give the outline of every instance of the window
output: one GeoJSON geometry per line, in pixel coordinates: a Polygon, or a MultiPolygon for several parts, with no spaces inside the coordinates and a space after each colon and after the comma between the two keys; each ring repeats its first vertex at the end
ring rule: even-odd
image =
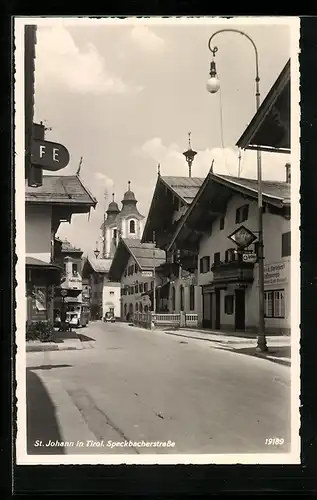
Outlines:
{"type": "Polygon", "coordinates": [[[139,286],[139,293],[143,293],[143,283],[140,283],[139,286]]]}
{"type": "Polygon", "coordinates": [[[223,230],[224,228],[225,222],[225,218],[224,216],[220,218],[220,230],[223,230]]]}
{"type": "Polygon", "coordinates": [[[114,291],[110,291],[110,296],[113,296],[114,295],[114,291]]]}
{"type": "Polygon", "coordinates": [[[230,315],[232,315],[234,311],[234,295],[226,295],[224,299],[224,304],[225,314],[230,315]]]}
{"type": "Polygon", "coordinates": [[[286,233],[283,233],[282,236],[282,257],[286,257],[291,255],[291,233],[290,231],[286,233]]]}
{"type": "Polygon", "coordinates": [[[138,310],[138,302],[137,304],[136,302],[135,307],[136,313],[138,310]]]}
{"type": "Polygon", "coordinates": [[[146,283],[148,282],[144,283],[144,292],[147,292],[148,290],[148,283],[146,283]]]}
{"type": "Polygon", "coordinates": [[[272,291],[268,291],[264,293],[265,317],[270,318],[285,318],[285,290],[274,290],[272,291]]]}
{"type": "Polygon", "coordinates": [[[138,285],[135,285],[134,289],[134,293],[137,294],[138,292],[138,285]]]}
{"type": "Polygon", "coordinates": [[[210,258],[209,256],[205,256],[200,259],[200,273],[205,273],[209,272],[210,268],[210,258]]]}
{"type": "Polygon", "coordinates": [[[236,258],[236,254],[234,249],[230,248],[225,251],[225,262],[231,262],[235,260],[236,258]]]}
{"type": "Polygon", "coordinates": [[[191,285],[189,289],[189,305],[190,311],[196,310],[195,309],[195,286],[193,285],[191,285]]]}
{"type": "Polygon", "coordinates": [[[183,311],[184,311],[184,288],[182,284],[180,287],[180,310],[183,311]]]}
{"type": "Polygon", "coordinates": [[[235,222],[237,223],[241,223],[247,220],[248,218],[249,209],[249,205],[247,204],[245,204],[237,209],[236,212],[236,218],[235,222]]]}
{"type": "Polygon", "coordinates": [[[214,252],[214,264],[219,264],[220,262],[220,252],[216,252],[215,254],[214,252]]]}
{"type": "Polygon", "coordinates": [[[139,310],[142,314],[143,310],[143,305],[140,301],[139,308],[139,310]]]}
{"type": "Polygon", "coordinates": [[[135,233],[135,222],[136,221],[132,220],[130,222],[129,228],[129,232],[131,233],[135,233]]]}
{"type": "Polygon", "coordinates": [[[114,229],[113,232],[113,239],[116,239],[117,237],[117,229],[114,229]]]}
{"type": "Polygon", "coordinates": [[[127,305],[125,302],[124,307],[124,316],[128,315],[127,314],[127,305]]]}
{"type": "Polygon", "coordinates": [[[75,277],[78,273],[78,267],[77,263],[73,263],[72,266],[72,272],[75,277]]]}

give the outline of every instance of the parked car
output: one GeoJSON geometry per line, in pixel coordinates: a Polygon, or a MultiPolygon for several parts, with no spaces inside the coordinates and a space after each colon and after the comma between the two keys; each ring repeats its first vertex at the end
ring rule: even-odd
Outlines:
{"type": "Polygon", "coordinates": [[[105,316],[104,317],[104,322],[115,322],[115,317],[113,313],[111,312],[106,312],[105,316]]]}

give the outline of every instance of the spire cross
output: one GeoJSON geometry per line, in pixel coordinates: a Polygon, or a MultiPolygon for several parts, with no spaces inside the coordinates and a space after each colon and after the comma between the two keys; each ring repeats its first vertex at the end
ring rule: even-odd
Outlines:
{"type": "Polygon", "coordinates": [[[128,181],[128,191],[130,191],[130,187],[131,181],[128,181]]]}
{"type": "Polygon", "coordinates": [[[191,139],[190,141],[191,132],[189,132],[188,135],[189,149],[191,149],[191,139]]]}
{"type": "Polygon", "coordinates": [[[113,192],[112,195],[113,200],[112,200],[114,203],[114,198],[115,194],[113,192]]]}

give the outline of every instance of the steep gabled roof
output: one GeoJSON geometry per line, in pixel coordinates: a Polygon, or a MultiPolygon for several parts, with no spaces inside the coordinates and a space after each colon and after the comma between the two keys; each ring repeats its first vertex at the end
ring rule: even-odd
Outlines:
{"type": "Polygon", "coordinates": [[[181,200],[187,204],[191,203],[198,191],[204,180],[204,178],[192,177],[165,176],[164,176],[161,177],[162,182],[166,184],[181,200]]]}
{"type": "Polygon", "coordinates": [[[141,270],[152,270],[154,266],[157,267],[165,261],[165,252],[157,248],[156,249],[152,243],[141,243],[141,241],[137,239],[120,239],[109,271],[109,279],[115,281],[120,281],[130,257],[132,256],[141,270]]]}
{"type": "MultiPolygon", "coordinates": [[[[209,172],[205,180],[195,198],[185,214],[180,221],[176,230],[168,245],[167,250],[169,250],[178,239],[187,225],[187,229],[191,228],[191,236],[193,240],[199,238],[200,224],[202,228],[204,223],[210,224],[222,213],[227,202],[234,193],[240,194],[252,198],[257,199],[258,193],[257,180],[244,178],[240,178],[224,175],[220,175],[209,172]],[[194,234],[196,230],[198,233],[194,234]]],[[[283,209],[283,207],[290,207],[291,196],[289,183],[277,181],[262,181],[262,193],[264,202],[279,209],[283,209]]],[[[187,234],[185,238],[191,238],[187,234]]]]}
{"type": "Polygon", "coordinates": [[[26,203],[43,203],[65,205],[83,205],[89,207],[96,207],[97,201],[77,175],[68,176],[48,175],[43,175],[43,182],[42,186],[36,187],[25,186],[25,199],[26,203]]]}
{"type": "Polygon", "coordinates": [[[181,204],[186,208],[191,204],[204,180],[204,178],[171,176],[163,176],[159,175],[155,187],[148,215],[141,240],[143,242],[152,241],[153,235],[153,231],[157,231],[158,228],[162,229],[165,224],[171,223],[173,212],[177,209],[176,202],[181,204]],[[175,203],[170,200],[168,205],[166,197],[164,194],[166,191],[170,193],[170,198],[175,198],[175,203]]]}
{"type": "Polygon", "coordinates": [[[256,149],[266,151],[272,151],[290,153],[290,59],[286,64],[253,118],[250,123],[237,142],[238,147],[244,149],[256,149]]]}

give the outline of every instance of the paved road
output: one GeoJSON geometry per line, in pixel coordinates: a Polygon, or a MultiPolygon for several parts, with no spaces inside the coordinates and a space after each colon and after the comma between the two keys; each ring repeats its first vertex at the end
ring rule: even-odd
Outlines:
{"type": "Polygon", "coordinates": [[[94,348],[72,351],[27,353],[28,449],[29,453],[51,454],[62,453],[139,453],[258,453],[289,452],[290,439],[290,369],[266,360],[219,349],[207,342],[168,335],[163,332],[146,331],[123,324],[106,324],[97,322],[80,331],[94,344],[94,348]],[[142,442],[173,442],[175,447],[139,447],[142,442]],[[265,440],[271,438],[284,439],[284,445],[266,445],[265,440]],[[108,448],[110,442],[132,443],[127,447],[108,448]],[[57,446],[46,446],[49,441],[57,446]],[[63,441],[69,441],[64,448],[63,441]],[[87,441],[93,442],[87,447],[87,441]]]}

